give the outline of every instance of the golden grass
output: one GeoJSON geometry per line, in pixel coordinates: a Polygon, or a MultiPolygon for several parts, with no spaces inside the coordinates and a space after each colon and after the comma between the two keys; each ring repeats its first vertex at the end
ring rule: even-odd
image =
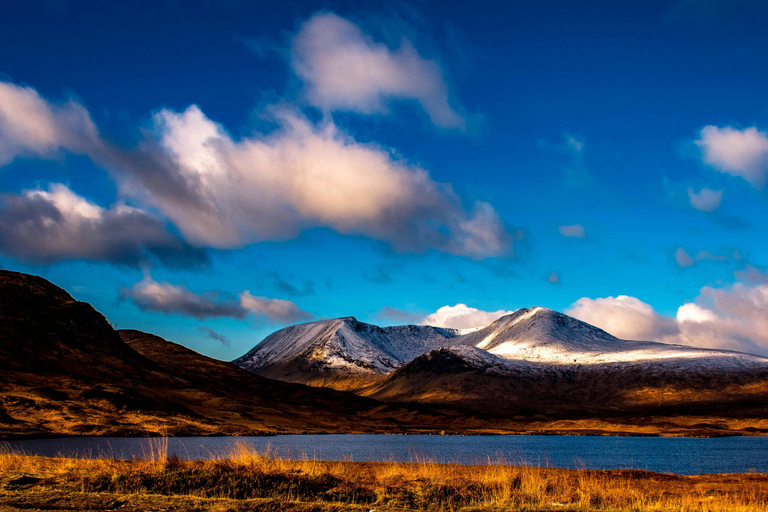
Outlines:
{"type": "Polygon", "coordinates": [[[319,461],[306,457],[301,460],[282,460],[270,449],[256,452],[250,444],[240,443],[230,452],[209,461],[183,461],[168,455],[167,439],[148,442],[144,457],[139,460],[48,458],[27,455],[0,448],[0,499],[5,489],[64,491],[76,493],[107,493],[133,497],[155,495],[237,500],[268,499],[289,503],[341,504],[370,507],[379,510],[465,510],[479,511],[568,510],[712,512],[754,512],[768,510],[768,474],[678,476],[626,470],[616,471],[566,470],[552,468],[512,466],[503,460],[488,460],[486,465],[466,466],[455,464],[441,464],[425,459],[407,463],[393,462],[372,463],[319,461]]]}

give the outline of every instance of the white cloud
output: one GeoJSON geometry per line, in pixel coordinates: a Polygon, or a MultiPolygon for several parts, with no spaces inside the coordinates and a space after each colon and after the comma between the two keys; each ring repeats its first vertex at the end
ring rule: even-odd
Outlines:
{"type": "Polygon", "coordinates": [[[699,210],[710,212],[715,210],[720,206],[722,198],[723,192],[721,189],[719,191],[703,188],[697,193],[694,192],[692,188],[688,188],[689,201],[692,207],[699,210]]]}
{"type": "Polygon", "coordinates": [[[634,297],[623,296],[592,299],[586,297],[578,300],[566,313],[601,328],[622,339],[646,340],[680,344],[699,347],[734,350],[764,355],[768,354],[768,284],[748,285],[736,283],[724,288],[703,287],[695,301],[683,304],[678,309],[675,317],[660,315],[649,305],[634,297]]]}
{"type": "Polygon", "coordinates": [[[68,260],[84,259],[134,265],[145,262],[150,253],[168,264],[201,265],[208,259],[203,251],[189,246],[167,231],[164,225],[151,215],[139,209],[118,203],[107,209],[89,201],[73,192],[63,184],[51,184],[48,190],[37,189],[24,191],[19,194],[0,194],[0,250],[21,260],[42,264],[68,260]]]}
{"type": "Polygon", "coordinates": [[[131,298],[140,309],[168,314],[177,314],[201,319],[224,317],[243,319],[249,316],[254,316],[256,320],[274,323],[290,323],[310,319],[312,315],[302,310],[294,303],[290,301],[253,296],[247,291],[242,292],[237,297],[231,294],[211,291],[202,293],[195,293],[180,285],[154,281],[149,275],[131,288],[121,290],[123,296],[131,298]]]}
{"type": "Polygon", "coordinates": [[[677,318],[681,331],[681,341],[686,344],[698,346],[729,349],[762,354],[768,353],[768,285],[763,284],[748,286],[742,283],[736,283],[726,288],[703,287],[694,303],[685,304],[678,309],[677,318]]]}
{"type": "Polygon", "coordinates": [[[700,137],[696,142],[701,150],[703,162],[722,172],[743,178],[756,188],[761,189],[765,186],[768,169],[768,134],[753,127],[739,130],[729,126],[722,128],[714,126],[706,126],[701,130],[700,137]]]}
{"type": "Polygon", "coordinates": [[[34,90],[3,83],[0,96],[0,153],[6,161],[24,153],[46,158],[58,149],[83,153],[112,173],[120,186],[120,192],[156,206],[177,226],[187,241],[200,247],[233,248],[260,241],[290,239],[309,228],[326,227],[343,234],[361,235],[386,242],[399,252],[422,252],[431,249],[476,259],[511,255],[513,240],[491,205],[477,201],[467,209],[450,185],[432,181],[427,171],[403,161],[386,148],[357,142],[328,120],[316,124],[286,107],[273,107],[269,112],[280,128],[234,141],[221,126],[207,118],[195,105],[180,113],[163,109],[154,116],[155,127],[137,148],[127,151],[101,138],[83,106],[72,103],[60,108],[47,103],[34,90]],[[17,100],[32,106],[23,109],[16,106],[17,100]]]}
{"type": "Polygon", "coordinates": [[[558,230],[563,236],[570,237],[585,238],[585,233],[584,228],[579,224],[572,225],[559,226],[558,230]]]}
{"type": "Polygon", "coordinates": [[[548,277],[548,282],[554,284],[560,283],[560,279],[558,275],[554,270],[548,277]]]}
{"type": "Polygon", "coordinates": [[[0,82],[0,165],[5,165],[17,157],[30,155],[45,158],[53,158],[61,148],[76,153],[87,152],[89,148],[98,143],[99,137],[98,132],[86,109],[74,101],[59,106],[48,103],[32,88],[19,86],[6,82],[0,82]]]}
{"type": "Polygon", "coordinates": [[[434,182],[424,170],[392,157],[391,153],[375,145],[357,143],[330,122],[317,126],[289,110],[279,109],[272,111],[281,126],[275,133],[233,141],[220,126],[209,119],[194,105],[181,114],[163,109],[156,117],[162,147],[176,163],[182,181],[198,183],[199,200],[190,204],[149,191],[151,199],[193,243],[227,248],[258,241],[290,238],[308,227],[329,227],[342,234],[363,235],[390,243],[396,250],[422,252],[428,248],[478,259],[508,254],[512,241],[494,209],[486,203],[477,202],[468,213],[450,186],[434,182]],[[199,203],[205,204],[208,212],[200,212],[199,203]]]}
{"type": "Polygon", "coordinates": [[[415,100],[421,105],[436,126],[464,129],[466,120],[449,105],[448,92],[440,66],[435,62],[422,58],[409,41],[403,39],[399,48],[394,50],[381,43],[377,43],[352,22],[333,13],[324,13],[315,15],[303,24],[292,45],[292,63],[294,71],[305,82],[307,98],[312,104],[327,110],[343,110],[369,114],[386,112],[389,100],[415,100]]]}
{"type": "Polygon", "coordinates": [[[674,319],[662,316],[655,312],[651,306],[636,298],[625,295],[593,299],[585,297],[578,300],[565,312],[569,315],[601,328],[619,338],[623,339],[673,342],[677,333],[677,327],[674,319]]]}
{"type": "Polygon", "coordinates": [[[290,323],[310,319],[312,315],[302,310],[293,302],[286,300],[252,296],[249,291],[245,291],[239,294],[241,306],[249,311],[255,316],[272,321],[278,321],[284,323],[290,323]]]}
{"type": "Polygon", "coordinates": [[[427,325],[460,329],[468,329],[486,326],[501,317],[513,313],[514,311],[499,310],[494,312],[488,312],[469,307],[465,304],[457,304],[454,306],[444,306],[426,317],[419,323],[423,325],[427,325]]]}
{"type": "Polygon", "coordinates": [[[683,268],[692,266],[695,264],[694,260],[683,247],[678,247],[675,253],[675,259],[679,267],[683,268]]]}

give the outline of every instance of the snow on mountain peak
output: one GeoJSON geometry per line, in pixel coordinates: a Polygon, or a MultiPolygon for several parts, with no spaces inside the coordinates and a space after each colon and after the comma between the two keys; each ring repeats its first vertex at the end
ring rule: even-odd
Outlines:
{"type": "Polygon", "coordinates": [[[727,351],[705,349],[647,341],[622,340],[594,326],[564,314],[545,308],[536,307],[528,309],[521,309],[512,314],[500,318],[488,326],[473,333],[455,338],[455,344],[471,345],[508,360],[561,364],[591,364],[669,359],[683,360],[704,359],[713,365],[729,364],[737,359],[768,362],[768,359],[727,351]]]}
{"type": "Polygon", "coordinates": [[[745,354],[644,341],[622,340],[596,327],[561,313],[541,307],[521,309],[500,318],[483,328],[468,331],[419,325],[381,327],[361,322],[351,316],[291,326],[273,333],[234,363],[257,374],[282,368],[289,374],[297,368],[312,371],[330,371],[348,374],[385,374],[433,350],[445,348],[469,361],[475,361],[485,367],[498,367],[498,361],[503,360],[508,367],[547,365],[587,365],[605,363],[666,361],[677,364],[719,367],[747,364],[768,364],[768,359],[745,354]]]}
{"type": "Polygon", "coordinates": [[[333,370],[347,371],[353,373],[387,373],[427,351],[442,346],[461,333],[457,330],[428,326],[406,325],[383,328],[361,322],[351,316],[291,326],[273,333],[242,357],[235,360],[235,364],[252,371],[258,371],[272,365],[296,362],[333,370]]]}

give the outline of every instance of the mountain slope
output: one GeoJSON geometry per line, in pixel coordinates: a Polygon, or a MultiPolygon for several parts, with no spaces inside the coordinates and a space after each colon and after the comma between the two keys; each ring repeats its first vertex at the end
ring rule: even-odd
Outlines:
{"type": "Polygon", "coordinates": [[[0,270],[0,356],[3,366],[0,376],[0,436],[121,435],[145,435],[151,433],[183,435],[325,432],[418,432],[438,429],[483,426],[482,422],[456,410],[441,412],[427,405],[392,405],[342,392],[274,381],[254,375],[227,362],[217,361],[155,336],[137,331],[115,331],[104,317],[89,305],[75,300],[63,290],[39,277],[0,270]]]}
{"type": "MultiPolygon", "coordinates": [[[[747,354],[697,350],[687,351],[675,346],[637,348],[637,344],[630,342],[630,353],[640,355],[636,359],[608,362],[580,363],[555,363],[517,359],[497,355],[470,345],[460,345],[431,351],[415,359],[381,380],[361,390],[360,394],[387,401],[416,401],[424,403],[459,405],[478,412],[508,416],[542,414],[557,417],[644,415],[693,415],[768,418],[768,360],[747,354]]],[[[560,342],[553,348],[553,340],[546,340],[544,357],[563,359],[564,352],[580,361],[589,361],[584,352],[591,354],[598,348],[593,345],[581,345],[582,352],[577,352],[574,345],[560,342]]],[[[623,357],[627,354],[616,350],[607,353],[609,358],[623,357]]],[[[520,351],[528,352],[535,340],[527,340],[520,351]]]]}
{"type": "Polygon", "coordinates": [[[302,324],[284,328],[270,335],[243,356],[233,361],[237,365],[259,375],[291,382],[330,386],[339,389],[359,387],[363,383],[369,383],[429,350],[443,346],[460,334],[459,330],[410,325],[383,328],[357,321],[353,316],[302,324]]]}

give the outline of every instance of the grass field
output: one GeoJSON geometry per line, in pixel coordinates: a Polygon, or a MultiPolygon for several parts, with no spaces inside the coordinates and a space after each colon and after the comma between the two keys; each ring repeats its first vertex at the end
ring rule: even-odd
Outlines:
{"type": "Polygon", "coordinates": [[[162,440],[149,442],[142,460],[83,459],[38,457],[4,450],[0,455],[0,510],[192,510],[271,510],[322,511],[350,510],[501,511],[584,511],[591,510],[624,511],[703,511],[754,512],[768,510],[768,475],[755,473],[722,475],[679,476],[631,470],[594,471],[512,466],[500,460],[477,466],[439,464],[424,459],[409,463],[389,462],[334,462],[310,460],[289,461],[255,451],[247,444],[240,444],[231,452],[211,461],[186,461],[166,456],[167,446],[162,440]]]}

